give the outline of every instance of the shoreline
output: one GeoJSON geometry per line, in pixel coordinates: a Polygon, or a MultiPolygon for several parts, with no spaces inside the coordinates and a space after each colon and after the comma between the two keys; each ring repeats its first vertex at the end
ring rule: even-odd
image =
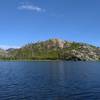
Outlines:
{"type": "Polygon", "coordinates": [[[72,61],[73,62],[100,62],[98,59],[98,61],[96,60],[85,60],[87,61],[81,60],[60,60],[56,59],[58,60],[0,60],[0,62],[33,62],[37,61],[41,62],[45,61],[43,62],[52,61],[56,62],[55,61],[57,62],[60,61],[68,62],[72,61]]]}

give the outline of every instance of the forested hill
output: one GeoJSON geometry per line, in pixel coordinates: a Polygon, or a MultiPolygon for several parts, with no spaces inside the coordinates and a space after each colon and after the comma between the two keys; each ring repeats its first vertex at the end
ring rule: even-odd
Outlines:
{"type": "Polygon", "coordinates": [[[83,43],[71,42],[66,41],[58,39],[50,39],[46,41],[43,41],[35,43],[31,43],[24,46],[18,49],[9,49],[5,51],[1,49],[0,52],[0,58],[6,60],[4,59],[11,60],[58,60],[56,59],[61,60],[76,60],[74,61],[78,60],[87,61],[92,60],[96,61],[100,60],[100,48],[95,47],[95,46],[83,43]]]}

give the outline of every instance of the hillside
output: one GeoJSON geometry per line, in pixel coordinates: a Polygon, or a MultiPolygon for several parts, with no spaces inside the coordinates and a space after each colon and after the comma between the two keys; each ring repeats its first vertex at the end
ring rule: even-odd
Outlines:
{"type": "Polygon", "coordinates": [[[100,48],[98,48],[94,46],[88,44],[82,43],[70,42],[58,39],[50,39],[46,41],[43,41],[35,43],[28,44],[24,46],[19,49],[11,49],[7,50],[5,54],[7,55],[2,59],[4,59],[23,60],[57,60],[55,59],[64,60],[73,60],[77,61],[75,60],[90,61],[88,60],[96,61],[100,60],[100,48]]]}
{"type": "Polygon", "coordinates": [[[2,59],[6,57],[7,58],[9,56],[7,51],[0,48],[0,59],[2,59]]]}

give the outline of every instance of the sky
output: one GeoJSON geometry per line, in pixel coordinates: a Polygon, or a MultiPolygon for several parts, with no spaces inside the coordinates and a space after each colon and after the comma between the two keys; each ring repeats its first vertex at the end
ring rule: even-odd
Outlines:
{"type": "Polygon", "coordinates": [[[28,43],[45,40],[52,38],[59,38],[64,40],[80,42],[83,42],[91,44],[98,46],[100,46],[100,0],[0,0],[0,47],[4,48],[19,47],[24,45],[28,43]]]}

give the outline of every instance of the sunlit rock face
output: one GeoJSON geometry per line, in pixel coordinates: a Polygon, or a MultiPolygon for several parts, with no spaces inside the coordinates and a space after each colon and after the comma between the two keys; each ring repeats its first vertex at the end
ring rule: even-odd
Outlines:
{"type": "Polygon", "coordinates": [[[65,43],[63,40],[59,39],[55,38],[57,39],[50,39],[47,41],[48,43],[47,47],[49,48],[56,47],[63,48],[64,47],[64,43],[65,43]]]}
{"type": "Polygon", "coordinates": [[[65,43],[63,40],[59,39],[54,39],[52,40],[54,44],[54,45],[60,48],[63,48],[64,47],[64,43],[65,43]]]}

